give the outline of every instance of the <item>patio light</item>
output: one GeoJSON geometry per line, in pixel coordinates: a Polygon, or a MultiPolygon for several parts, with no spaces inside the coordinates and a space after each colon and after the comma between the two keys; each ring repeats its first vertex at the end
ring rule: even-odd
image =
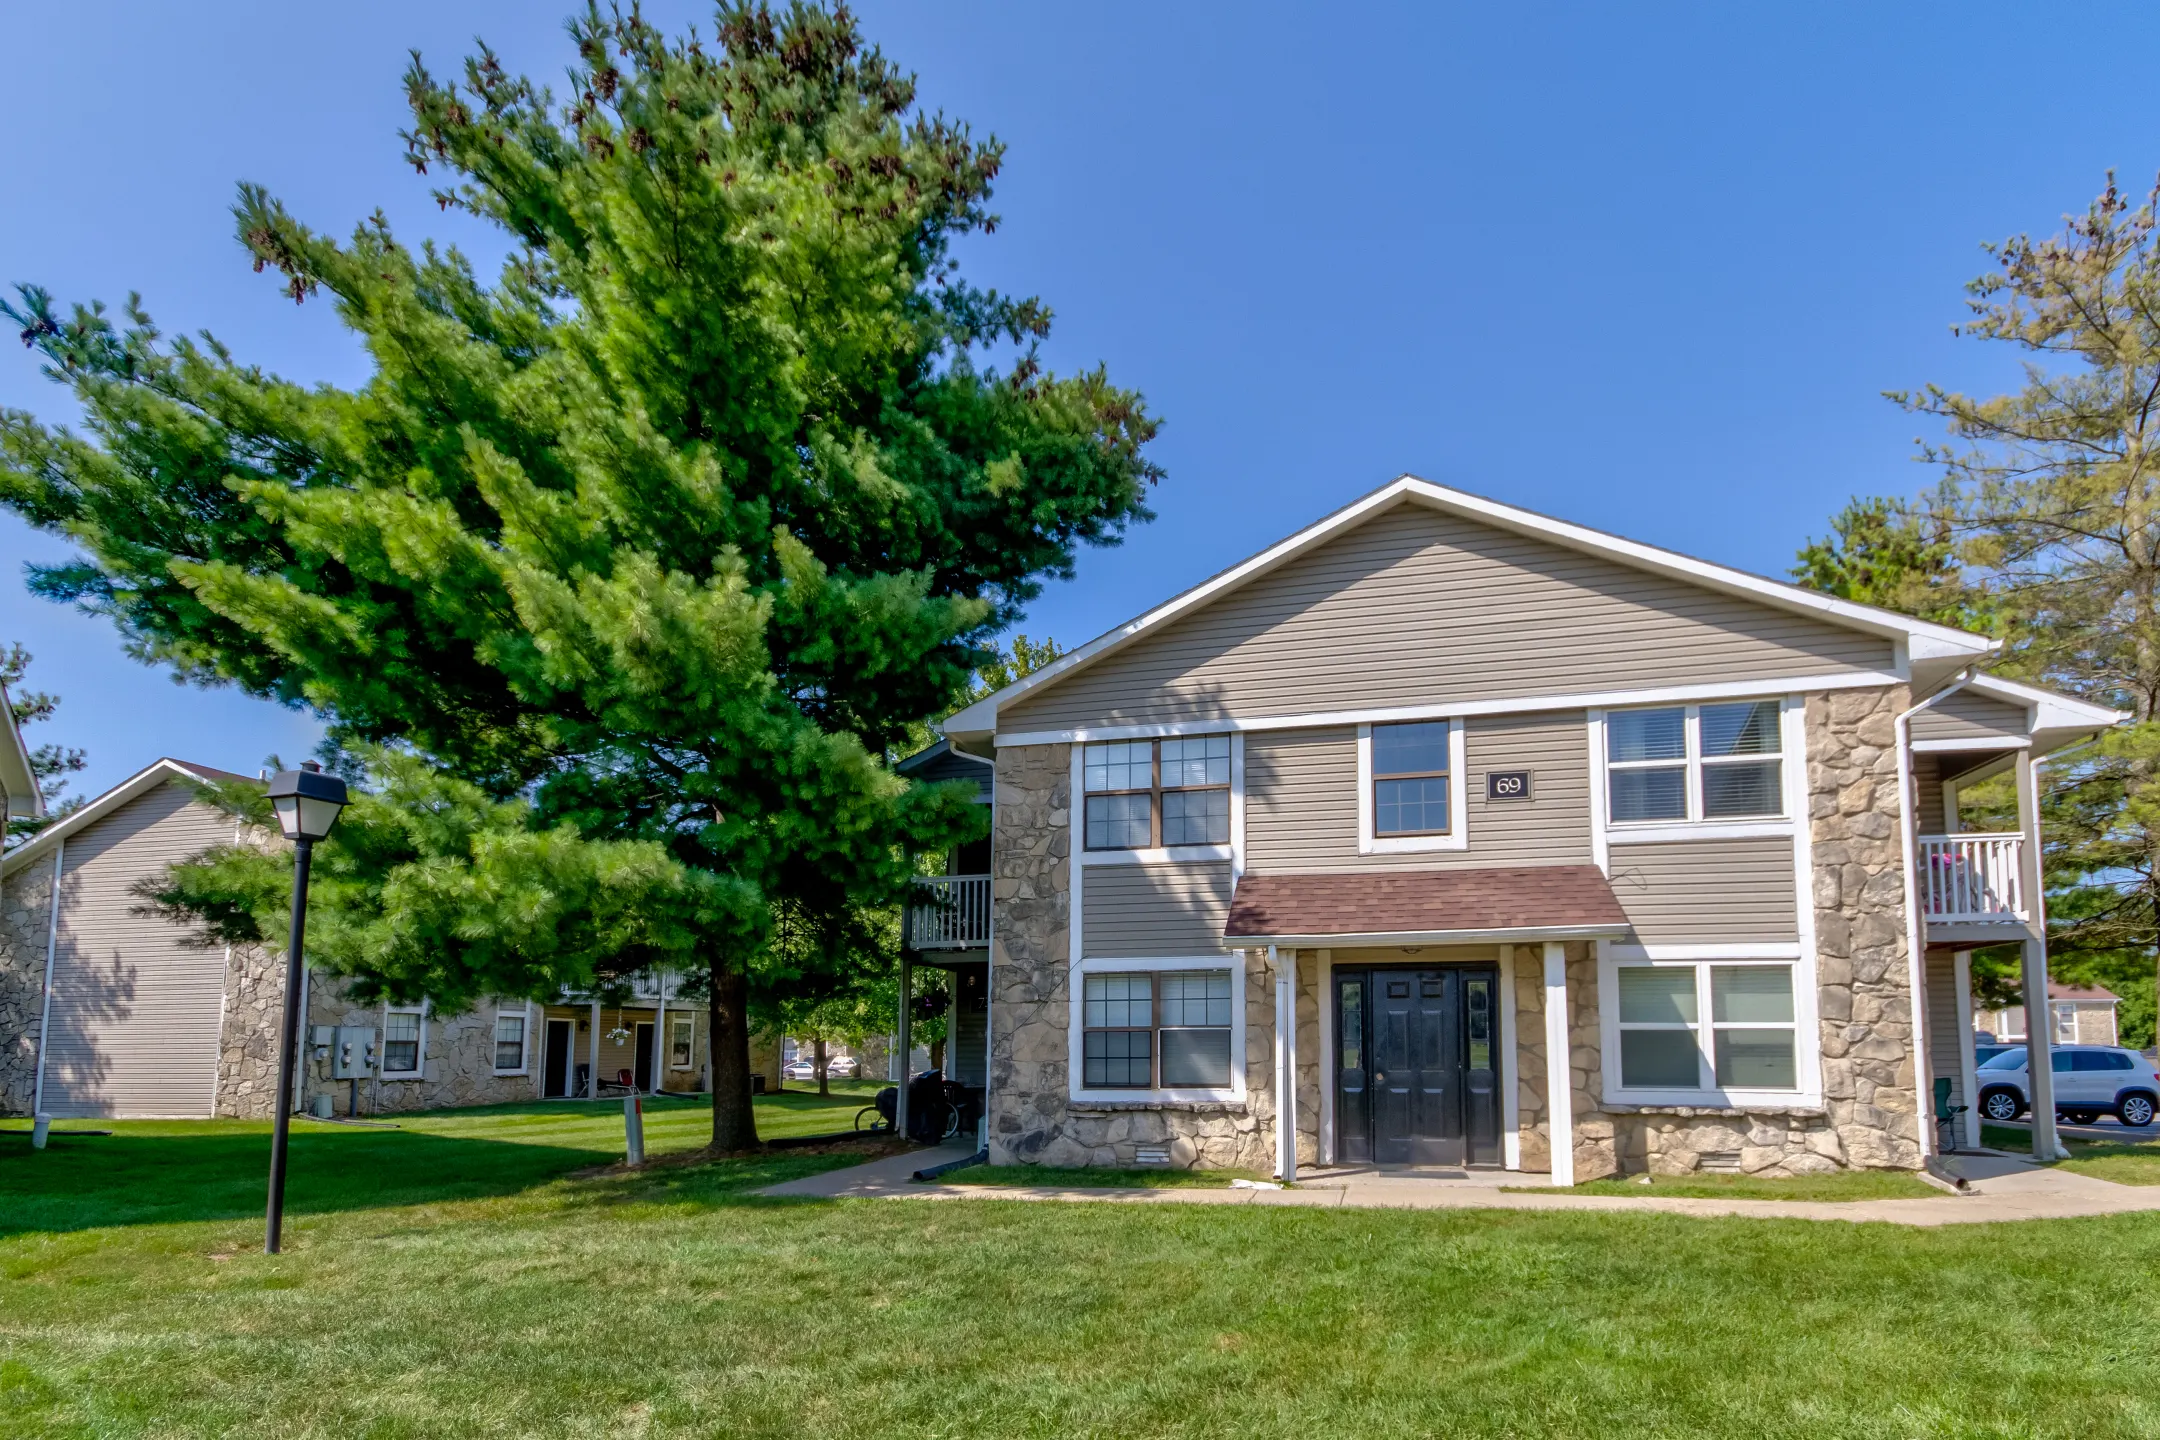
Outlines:
{"type": "Polygon", "coordinates": [[[293,1095],[303,969],[302,953],[313,844],[327,836],[349,797],[344,780],[322,773],[319,765],[306,761],[298,771],[281,771],[270,780],[268,793],[284,836],[296,844],[277,1098],[273,1107],[273,1142],[268,1196],[265,1252],[274,1255],[280,1250],[289,1121],[293,1095]]]}

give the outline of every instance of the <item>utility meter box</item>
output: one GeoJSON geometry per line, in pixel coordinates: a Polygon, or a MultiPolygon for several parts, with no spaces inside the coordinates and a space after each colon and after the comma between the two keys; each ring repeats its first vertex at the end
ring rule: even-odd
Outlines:
{"type": "Polygon", "coordinates": [[[377,1033],[373,1027],[339,1026],[335,1032],[335,1040],[331,1052],[332,1079],[352,1079],[369,1077],[374,1073],[377,1033]]]}
{"type": "Polygon", "coordinates": [[[310,1027],[308,1044],[312,1049],[316,1060],[328,1059],[335,1040],[335,1027],[327,1025],[315,1025],[310,1027]]]}

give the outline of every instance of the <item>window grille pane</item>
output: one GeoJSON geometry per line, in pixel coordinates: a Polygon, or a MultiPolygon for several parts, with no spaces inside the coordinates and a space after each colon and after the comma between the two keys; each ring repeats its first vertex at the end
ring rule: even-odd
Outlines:
{"type": "Polygon", "coordinates": [[[1424,834],[1445,833],[1449,828],[1448,792],[1450,783],[1444,776],[1405,780],[1377,780],[1374,789],[1374,834],[1379,835],[1424,834]]]}
{"type": "Polygon", "coordinates": [[[1722,1088],[1796,1089],[1796,1064],[1793,1031],[1742,1029],[1716,1031],[1715,1056],[1716,1082],[1722,1088]]]}
{"type": "Polygon", "coordinates": [[[1781,761],[1705,765],[1702,769],[1703,810],[1706,818],[1774,815],[1782,813],[1781,780],[1781,761]]]}
{"type": "Polygon", "coordinates": [[[385,1016],[385,1039],[381,1068],[388,1073],[407,1073],[419,1069],[419,1040],[421,1017],[417,1012],[392,1012],[385,1016]]]}
{"type": "Polygon", "coordinates": [[[1151,824],[1151,797],[1147,792],[1127,795],[1089,795],[1085,803],[1085,845],[1091,849],[1146,848],[1152,843],[1151,824]]]}
{"type": "Polygon", "coordinates": [[[1166,1029],[1161,1031],[1162,1085],[1167,1088],[1191,1087],[1222,1088],[1231,1084],[1230,1030],[1226,1029],[1166,1029]]]}
{"type": "Polygon", "coordinates": [[[1153,749],[1151,741],[1090,744],[1084,748],[1084,789],[1089,792],[1152,788],[1153,783],[1153,749]]]}
{"type": "Polygon", "coordinates": [[[1163,794],[1163,845],[1212,844],[1227,843],[1230,837],[1229,792],[1223,789],[1167,791],[1163,794]]]}
{"type": "Polygon", "coordinates": [[[1733,704],[1703,705],[1699,712],[1702,754],[1706,757],[1749,755],[1775,755],[1781,752],[1778,702],[1766,700],[1733,704]]]}
{"type": "Polygon", "coordinates": [[[1449,769],[1449,722],[1439,722],[1375,725],[1372,729],[1372,769],[1375,776],[1443,772],[1449,769]]]}
{"type": "Polygon", "coordinates": [[[1090,975],[1085,978],[1083,1023],[1086,1028],[1109,1027],[1146,1027],[1152,1024],[1151,976],[1145,973],[1110,973],[1090,975]]]}
{"type": "Polygon", "coordinates": [[[1699,1058],[1695,1031],[1677,1030],[1621,1030],[1621,1085],[1632,1088],[1699,1089],[1701,1084],[1699,1058]]]}
{"type": "Polygon", "coordinates": [[[1083,1086],[1098,1088],[1148,1088],[1152,1087],[1151,1058],[1151,1032],[1144,1030],[1089,1030],[1084,1034],[1083,1086]]]}
{"type": "Polygon", "coordinates": [[[1164,788],[1181,787],[1226,786],[1230,783],[1230,737],[1226,734],[1163,740],[1161,746],[1161,783],[1164,788]]]}
{"type": "Polygon", "coordinates": [[[523,1055],[525,1018],[521,1015],[498,1015],[495,1030],[496,1055],[494,1068],[506,1070],[523,1068],[523,1055]]]}
{"type": "Polygon", "coordinates": [[[1686,819],[1685,769],[1681,767],[1616,770],[1609,772],[1611,821],[1630,822],[1686,819]]]}
{"type": "Polygon", "coordinates": [[[1685,712],[1683,706],[1665,709],[1614,711],[1607,715],[1608,760],[1613,762],[1676,759],[1685,758],[1685,712]]]}
{"type": "Polygon", "coordinates": [[[1231,973],[1223,970],[1164,974],[1159,977],[1161,986],[1161,1026],[1228,1026],[1231,1022],[1231,973]]]}
{"type": "Polygon", "coordinates": [[[1791,970],[1784,966],[1713,966],[1711,974],[1713,1019],[1719,1022],[1754,1023],[1793,1023],[1794,1017],[1791,970]]]}
{"type": "Polygon", "coordinates": [[[1693,1024],[1699,1019],[1696,989],[1697,973],[1693,965],[1655,966],[1629,965],[1618,968],[1619,1019],[1622,1023],[1693,1024]]]}

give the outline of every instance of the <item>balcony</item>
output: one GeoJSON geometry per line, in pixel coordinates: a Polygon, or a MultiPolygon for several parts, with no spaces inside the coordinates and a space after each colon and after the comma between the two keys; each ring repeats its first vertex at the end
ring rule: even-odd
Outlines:
{"type": "Polygon", "coordinates": [[[990,877],[986,875],[917,877],[918,897],[906,910],[907,942],[910,948],[920,951],[987,948],[990,935],[990,877]]]}
{"type": "Polygon", "coordinates": [[[1918,836],[1920,874],[1917,880],[1923,916],[1931,923],[2022,923],[2027,917],[2021,878],[2021,836],[2015,833],[1968,833],[1918,836]]]}

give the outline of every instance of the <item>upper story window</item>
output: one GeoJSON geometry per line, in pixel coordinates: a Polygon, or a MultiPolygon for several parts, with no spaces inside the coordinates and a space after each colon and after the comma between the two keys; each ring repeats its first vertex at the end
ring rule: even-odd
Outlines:
{"type": "Polygon", "coordinates": [[[1371,732],[1372,810],[1374,836],[1444,835],[1450,831],[1450,725],[1449,721],[1373,725],[1371,732]]]}
{"type": "Polygon", "coordinates": [[[1230,840],[1230,736],[1223,734],[1158,740],[1088,744],[1084,749],[1083,770],[1085,844],[1087,849],[1132,849],[1226,843],[1230,840]]]}
{"type": "Polygon", "coordinates": [[[1774,817],[1783,815],[1780,703],[1774,699],[1733,703],[1614,711],[1606,716],[1608,815],[1611,824],[1774,817]]]}

